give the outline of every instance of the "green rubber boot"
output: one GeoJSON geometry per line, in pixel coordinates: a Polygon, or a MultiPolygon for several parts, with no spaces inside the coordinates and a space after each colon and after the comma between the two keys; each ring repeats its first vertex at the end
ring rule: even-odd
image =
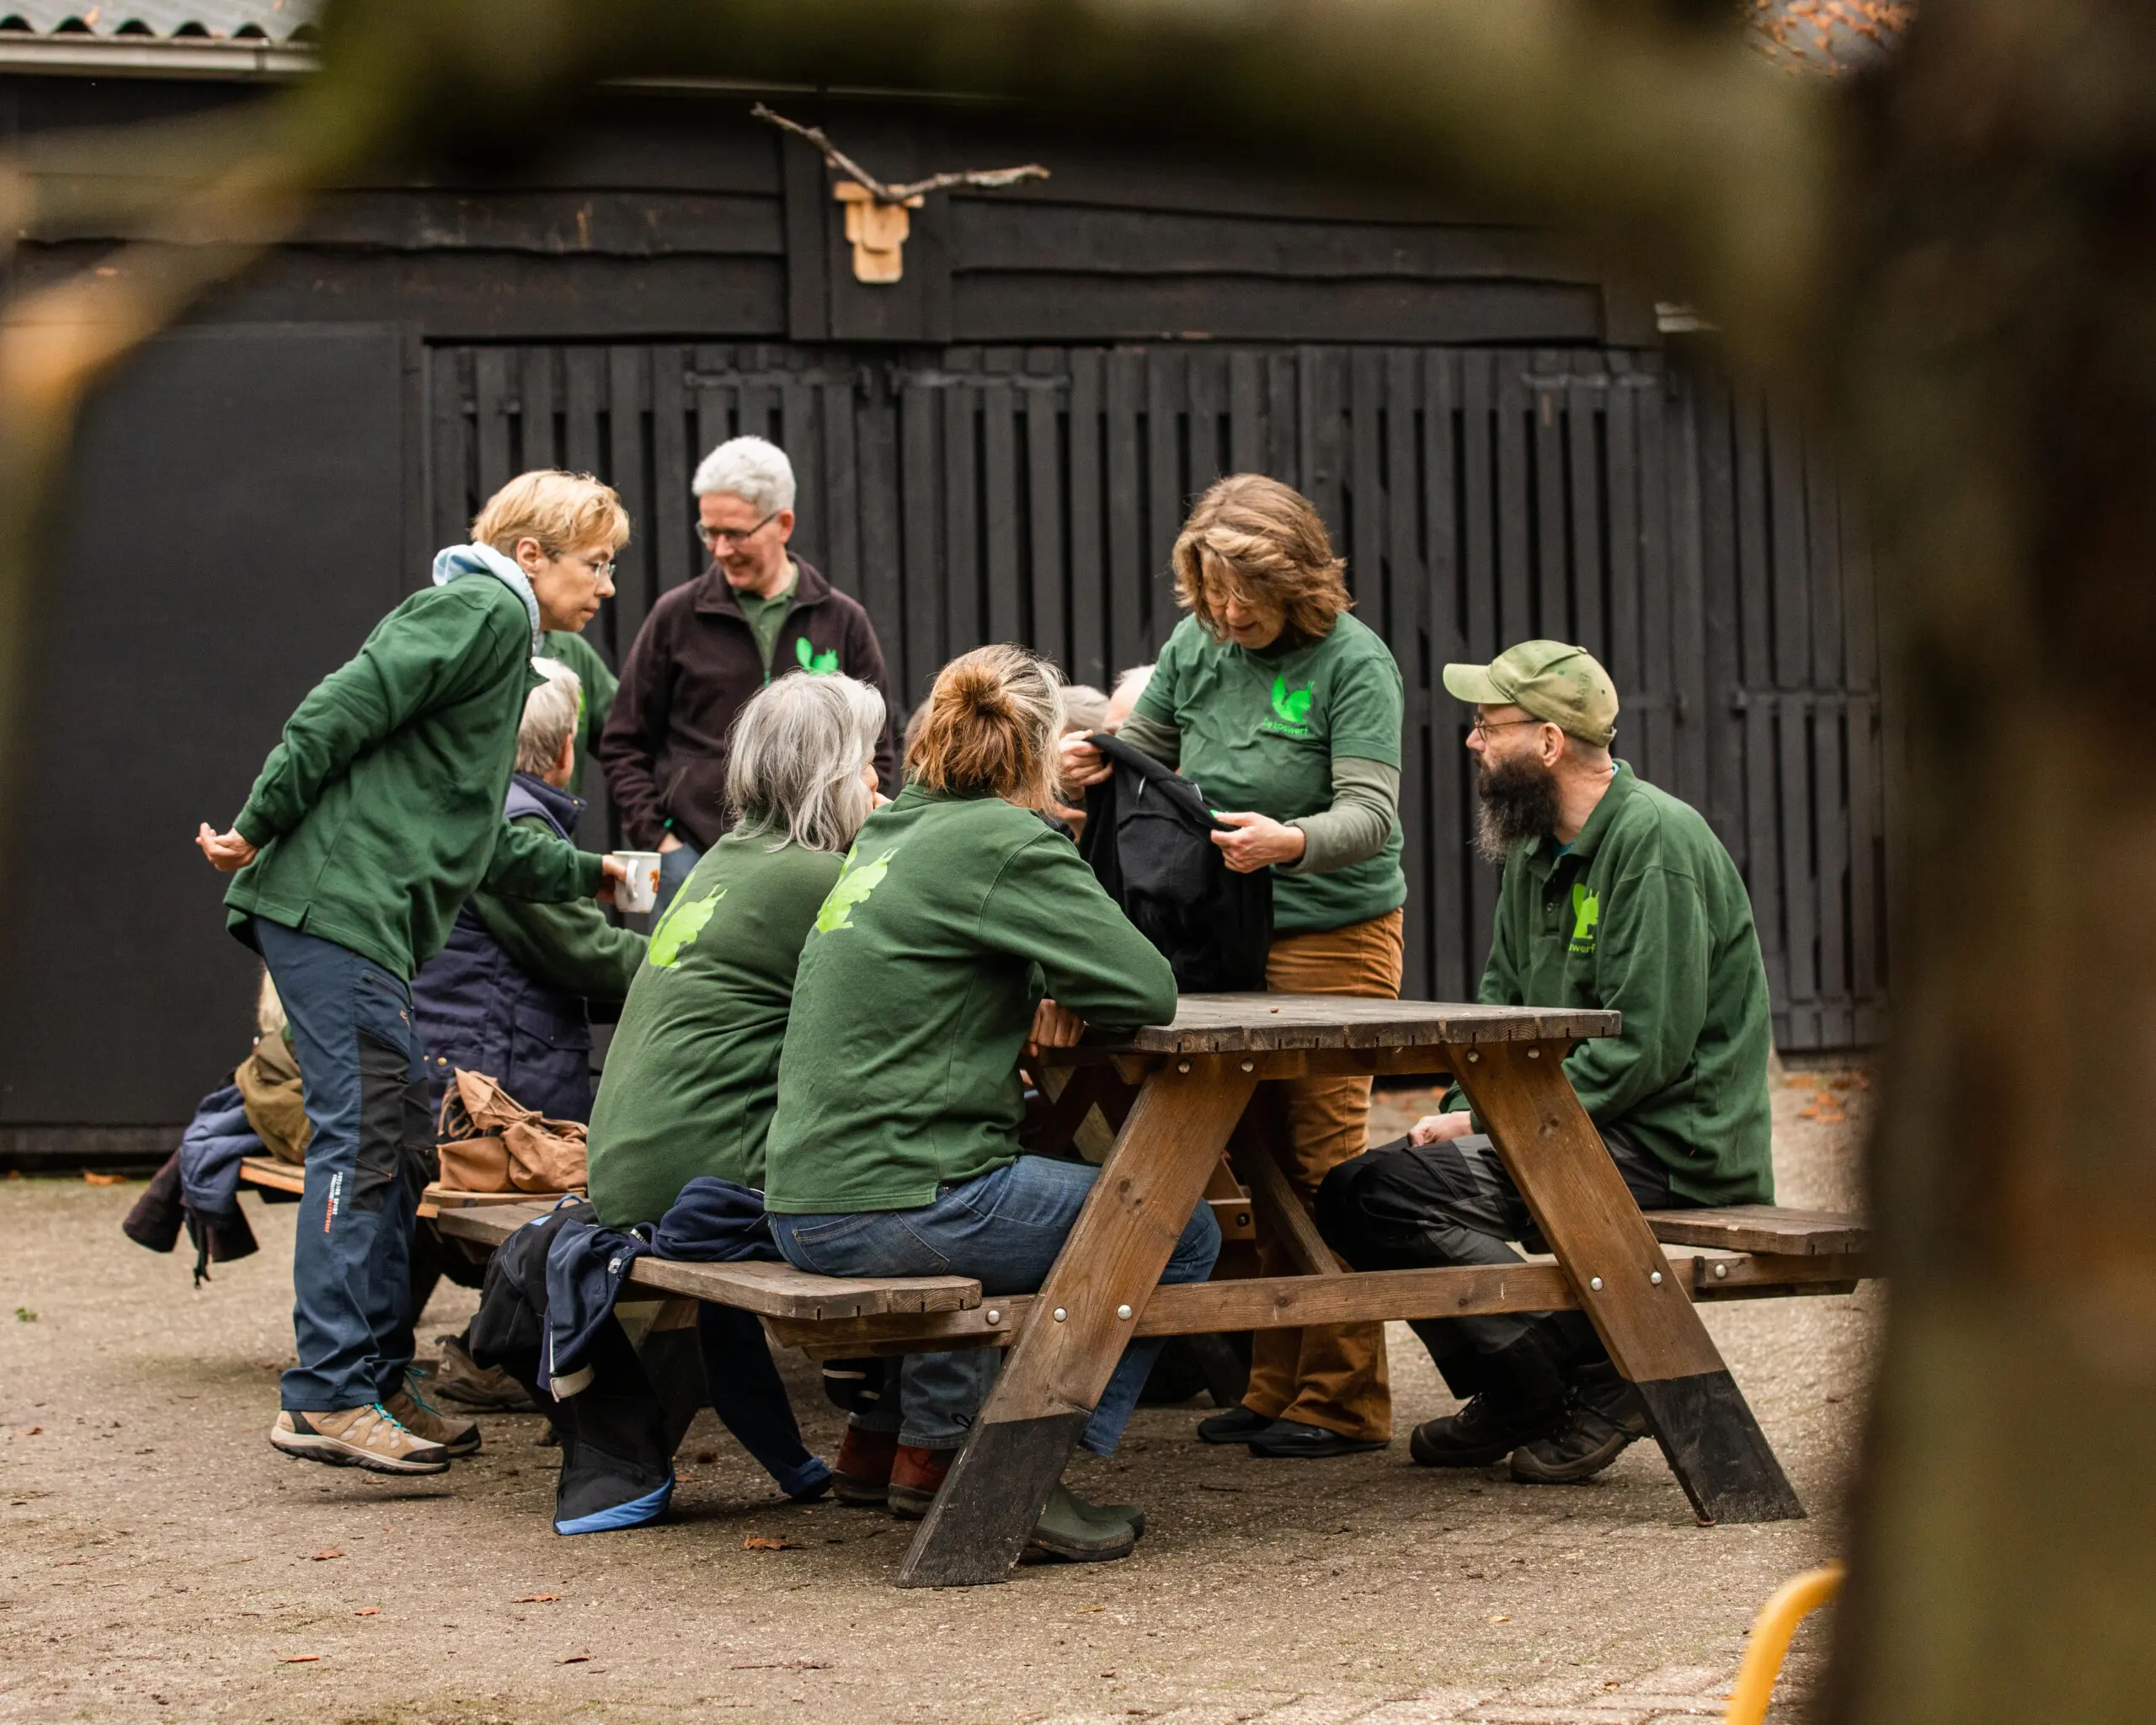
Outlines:
{"type": "Polygon", "coordinates": [[[1137,1535],[1129,1522],[1096,1519],[1105,1513],[1081,1503],[1059,1481],[1054,1487],[1027,1542],[1028,1549],[1074,1562],[1113,1561],[1129,1556],[1137,1535]]]}
{"type": "Polygon", "coordinates": [[[1146,1515],[1142,1507],[1130,1504],[1095,1505],[1071,1492],[1069,1496],[1078,1513],[1087,1519],[1103,1525],[1124,1525],[1129,1527],[1134,1537],[1142,1537],[1146,1530],[1146,1515]]]}

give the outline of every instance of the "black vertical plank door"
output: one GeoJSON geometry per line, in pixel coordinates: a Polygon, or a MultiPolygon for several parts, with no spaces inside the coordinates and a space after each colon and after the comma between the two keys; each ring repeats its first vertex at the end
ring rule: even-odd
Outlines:
{"type": "Polygon", "coordinates": [[[1433,944],[1430,997],[1454,1001],[1472,998],[1475,980],[1468,965],[1473,942],[1468,922],[1466,818],[1468,791],[1463,707],[1443,688],[1442,666],[1468,657],[1460,601],[1464,570],[1465,501],[1459,482],[1462,462],[1460,355],[1432,351],[1423,356],[1422,484],[1427,503],[1428,673],[1427,718],[1429,774],[1426,813],[1430,924],[1433,944]]]}
{"type": "Polygon", "coordinates": [[[1150,660],[1153,653],[1145,634],[1147,568],[1144,557],[1141,425],[1145,382],[1143,355],[1118,348],[1105,354],[1105,427],[1109,638],[1117,672],[1150,660]]]}
{"type": "Polygon", "coordinates": [[[1103,457],[1103,397],[1102,355],[1096,350],[1078,350],[1069,355],[1070,382],[1068,414],[1068,442],[1070,450],[1070,669],[1075,676],[1108,689],[1128,662],[1111,655],[1103,457]]]}
{"type": "Polygon", "coordinates": [[[1064,425],[1068,394],[1067,378],[1056,350],[1036,348],[1025,354],[1025,387],[1018,397],[1023,419],[1031,611],[1030,639],[1035,649],[1054,660],[1071,681],[1097,681],[1097,676],[1081,674],[1072,662],[1070,623],[1070,608],[1066,557],[1069,528],[1064,425]]]}
{"type": "MultiPolygon", "coordinates": [[[[909,713],[926,698],[936,671],[948,658],[942,579],[943,532],[941,407],[944,393],[913,371],[899,379],[901,544],[896,547],[869,547],[869,555],[896,555],[902,569],[905,593],[903,640],[883,643],[894,692],[899,707],[909,713]]],[[[851,433],[851,403],[845,419],[851,433]]]]}
{"type": "Polygon", "coordinates": [[[1010,377],[1019,356],[1011,350],[1000,349],[985,353],[981,403],[983,461],[980,478],[984,512],[985,639],[1011,644],[1023,639],[1026,633],[1022,611],[1027,582],[1021,554],[1027,531],[1019,467],[1018,391],[1010,377]]]}

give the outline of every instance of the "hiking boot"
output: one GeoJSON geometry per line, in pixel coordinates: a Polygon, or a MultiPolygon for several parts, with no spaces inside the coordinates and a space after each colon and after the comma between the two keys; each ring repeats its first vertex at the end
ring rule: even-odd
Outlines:
{"type": "Polygon", "coordinates": [[[288,1455],[335,1466],[355,1466],[379,1472],[408,1475],[440,1473],[447,1470],[451,1457],[444,1446],[414,1434],[379,1402],[355,1408],[323,1413],[280,1412],[269,1435],[273,1445],[288,1455]]]}
{"type": "Polygon", "coordinates": [[[1274,1417],[1260,1414],[1240,1405],[1209,1417],[1198,1423],[1196,1434],[1199,1439],[1211,1445],[1245,1444],[1276,1423],[1274,1417]]]}
{"type": "Polygon", "coordinates": [[[1388,1439],[1357,1439],[1319,1425],[1283,1418],[1270,1423],[1247,1441],[1251,1455],[1264,1458],[1324,1458],[1385,1449],[1388,1439]]]}
{"type": "Polygon", "coordinates": [[[436,1401],[480,1411],[538,1412],[527,1391],[503,1367],[482,1368],[473,1360],[459,1337],[444,1336],[437,1338],[441,1352],[440,1363],[428,1380],[428,1390],[436,1401]]]}
{"type": "Polygon", "coordinates": [[[1476,1396],[1456,1413],[1433,1419],[1415,1428],[1410,1437],[1410,1455],[1415,1463],[1427,1466],[1483,1467],[1505,1459],[1513,1450],[1545,1437],[1556,1429],[1565,1415],[1561,1404],[1540,1415],[1531,1414],[1523,1418],[1498,1406],[1488,1394],[1476,1396]]]}
{"type": "Polygon", "coordinates": [[[482,1434],[475,1421],[446,1417],[405,1389],[395,1393],[381,1405],[406,1429],[424,1440],[440,1445],[451,1457],[467,1456],[475,1452],[481,1447],[482,1434]]]}
{"type": "Polygon", "coordinates": [[[849,1425],[830,1477],[838,1502],[857,1507],[884,1507],[887,1503],[898,1447],[896,1433],[873,1431],[849,1425]]]}
{"type": "Polygon", "coordinates": [[[896,1446],[885,1499],[893,1515],[901,1519],[921,1519],[927,1514],[958,1453],[958,1447],[931,1449],[900,1444],[896,1446]]]}
{"type": "Polygon", "coordinates": [[[1027,1541],[1026,1549],[1074,1562],[1113,1561],[1129,1556],[1138,1535],[1129,1521],[1109,1519],[1102,1509],[1084,1503],[1059,1481],[1027,1541]]]}
{"type": "Polygon", "coordinates": [[[1607,1468],[1629,1445],[1648,1434],[1646,1410],[1636,1392],[1607,1362],[1598,1362],[1577,1372],[1569,1390],[1566,1418],[1554,1434],[1514,1450],[1509,1464],[1512,1478],[1523,1483],[1567,1483],[1584,1482],[1607,1468]]]}

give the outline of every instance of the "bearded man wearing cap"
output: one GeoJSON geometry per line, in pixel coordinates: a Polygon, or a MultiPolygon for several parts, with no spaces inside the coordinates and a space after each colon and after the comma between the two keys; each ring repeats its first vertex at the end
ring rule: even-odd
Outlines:
{"type": "MultiPolygon", "coordinates": [[[[1613,758],[1619,699],[1604,669],[1581,647],[1539,639],[1513,647],[1488,665],[1447,665],[1445,688],[1477,709],[1466,745],[1478,760],[1478,849],[1503,868],[1493,943],[1478,996],[1486,1004],[1620,1012],[1619,1035],[1582,1041],[1565,1060],[1566,1073],[1642,1210],[1772,1201],[1768,1068],[1771,1042],[1767,982],[1748,895],[1737,867],[1701,815],[1613,758]]],[[[1591,1477],[1647,1429],[1642,1407],[1577,1311],[1417,1321],[1412,1325],[1465,1408],[1415,1429],[1410,1453],[1424,1466],[1482,1466],[1509,1456],[1515,1479],[1547,1484],[1591,1477]]],[[[1338,1166],[1321,1186],[1315,1215],[1326,1241],[1359,1270],[1518,1262],[1510,1241],[1534,1239],[1532,1218],[1457,1087],[1407,1136],[1338,1166]]]]}

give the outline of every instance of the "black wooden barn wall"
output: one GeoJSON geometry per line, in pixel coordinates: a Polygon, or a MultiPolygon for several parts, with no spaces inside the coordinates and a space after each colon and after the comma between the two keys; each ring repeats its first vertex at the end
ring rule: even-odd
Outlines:
{"type": "Polygon", "coordinates": [[[1409,692],[1402,812],[1409,884],[1406,993],[1433,998],[1472,996],[1489,937],[1495,876],[1472,857],[1462,709],[1441,692],[1438,667],[1537,634],[1583,641],[1610,665],[1625,707],[1620,750],[1643,775],[1704,809],[1745,870],[1758,911],[1784,1048],[1837,1048],[1875,1037],[1881,981],[1880,729],[1867,571],[1831,481],[1796,439],[1723,387],[1669,371],[1654,350],[1134,344],[1110,347],[972,346],[931,350],[672,344],[434,346],[427,351],[429,507],[434,538],[451,541],[488,491],[522,467],[557,462],[598,472],[619,486],[637,524],[602,643],[618,660],[656,596],[698,570],[687,483],[699,455],[723,437],[753,430],[789,450],[801,483],[797,548],[868,606],[886,649],[899,703],[910,706],[949,655],[987,640],[1024,640],[1094,684],[1151,656],[1176,621],[1166,556],[1191,498],[1221,473],[1260,469],[1301,487],[1318,503],[1346,557],[1359,614],[1392,644],[1409,692]]]}

